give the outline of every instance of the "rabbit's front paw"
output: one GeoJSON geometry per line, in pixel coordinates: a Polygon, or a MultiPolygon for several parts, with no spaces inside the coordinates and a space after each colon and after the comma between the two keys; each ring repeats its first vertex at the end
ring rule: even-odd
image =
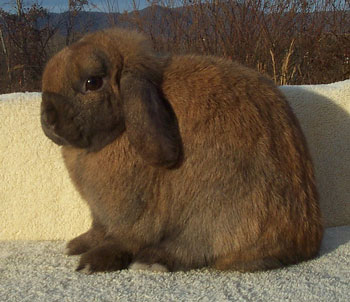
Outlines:
{"type": "Polygon", "coordinates": [[[90,273],[99,272],[120,270],[126,268],[131,261],[131,254],[121,252],[115,245],[111,244],[105,244],[94,248],[85,253],[81,256],[79,264],[76,270],[79,271],[90,274],[90,273]]]}
{"type": "Polygon", "coordinates": [[[82,237],[82,235],[75,238],[68,243],[65,250],[65,254],[68,255],[79,255],[84,253],[88,251],[91,247],[91,245],[87,239],[86,241],[87,238],[82,237]]]}
{"type": "Polygon", "coordinates": [[[90,230],[73,239],[67,244],[65,252],[66,255],[79,255],[84,253],[95,247],[99,244],[104,240],[105,233],[103,229],[100,227],[92,227],[90,230]]]}

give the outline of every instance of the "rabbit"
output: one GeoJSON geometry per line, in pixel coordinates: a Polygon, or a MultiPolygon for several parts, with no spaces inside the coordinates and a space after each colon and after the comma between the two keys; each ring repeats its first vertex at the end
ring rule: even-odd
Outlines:
{"type": "Polygon", "coordinates": [[[275,269],[317,257],[323,234],[323,224],[319,206],[312,161],[300,126],[285,98],[269,78],[253,70],[227,59],[211,56],[158,54],[144,35],[136,31],[113,28],[90,33],[53,56],[46,65],[42,80],[41,124],[46,136],[61,147],[62,156],[72,181],[91,211],[92,222],[90,230],[67,243],[67,255],[80,255],[77,270],[89,273],[126,269],[171,272],[204,268],[248,272],[275,269]]]}

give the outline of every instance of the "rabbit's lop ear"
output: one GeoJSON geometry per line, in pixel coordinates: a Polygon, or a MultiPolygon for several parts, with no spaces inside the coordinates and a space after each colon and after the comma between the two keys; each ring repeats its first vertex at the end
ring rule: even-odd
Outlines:
{"type": "Polygon", "coordinates": [[[154,84],[144,77],[130,73],[125,73],[121,78],[120,85],[121,93],[123,100],[125,124],[127,136],[131,144],[145,161],[153,166],[172,167],[179,161],[181,150],[181,141],[176,116],[167,100],[161,96],[161,93],[154,84]]]}

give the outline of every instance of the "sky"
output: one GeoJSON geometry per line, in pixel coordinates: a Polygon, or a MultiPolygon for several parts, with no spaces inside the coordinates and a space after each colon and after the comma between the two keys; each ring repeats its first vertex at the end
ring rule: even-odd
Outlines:
{"type": "MultiPolygon", "coordinates": [[[[125,10],[129,11],[133,10],[133,2],[137,3],[138,9],[142,9],[146,7],[151,2],[157,3],[157,0],[87,0],[91,3],[95,4],[95,8],[91,9],[95,11],[105,12],[109,12],[107,3],[112,3],[114,8],[113,11],[120,12],[124,12],[125,10]]],[[[68,0],[23,0],[25,5],[29,5],[35,2],[37,2],[47,9],[52,12],[62,12],[67,10],[68,6],[68,0]]],[[[6,10],[13,9],[16,0],[0,0],[0,7],[6,10]]],[[[333,0],[336,4],[348,2],[350,0],[333,0]]]]}
{"type": "MultiPolygon", "coordinates": [[[[108,7],[107,3],[112,3],[115,11],[122,12],[126,10],[129,11],[133,10],[133,0],[88,0],[96,6],[96,8],[92,10],[106,12],[108,11],[108,7]]],[[[68,4],[68,0],[24,0],[24,5],[29,5],[35,2],[37,2],[45,8],[52,12],[61,12],[67,10],[68,4]]],[[[14,7],[16,0],[0,0],[0,7],[4,9],[4,10],[8,10],[14,7]]],[[[139,9],[142,9],[147,6],[148,2],[147,0],[134,0],[137,4],[139,9]]]]}

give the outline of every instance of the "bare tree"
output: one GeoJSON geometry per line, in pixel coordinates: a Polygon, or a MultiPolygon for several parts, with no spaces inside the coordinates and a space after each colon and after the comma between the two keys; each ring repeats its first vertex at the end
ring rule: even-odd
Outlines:
{"type": "MultiPolygon", "coordinates": [[[[98,5],[92,4],[93,8],[100,12],[107,14],[108,24],[110,27],[115,26],[117,26],[118,22],[118,18],[121,12],[120,8],[120,4],[119,0],[100,0],[98,5]]],[[[127,11],[123,13],[127,14],[127,11]]]]}
{"type": "Polygon", "coordinates": [[[10,89],[23,90],[38,90],[40,86],[41,73],[47,60],[48,44],[51,39],[57,30],[57,27],[50,25],[50,17],[47,11],[35,3],[29,7],[22,6],[23,2],[16,0],[16,14],[11,14],[0,9],[0,16],[3,20],[1,33],[2,39],[2,46],[7,58],[7,71],[10,89]],[[39,20],[46,20],[43,26],[39,24],[39,20]]]}
{"type": "Polygon", "coordinates": [[[79,13],[83,10],[84,6],[86,6],[89,4],[88,0],[68,0],[68,10],[67,15],[68,13],[66,24],[66,45],[72,44],[70,43],[74,41],[75,41],[75,36],[74,27],[76,24],[76,19],[79,13]]]}
{"type": "Polygon", "coordinates": [[[12,78],[10,70],[10,57],[8,52],[7,47],[5,43],[3,32],[1,26],[0,28],[0,34],[1,44],[3,51],[5,59],[7,70],[7,74],[9,82],[10,83],[12,82],[12,78]]]}

